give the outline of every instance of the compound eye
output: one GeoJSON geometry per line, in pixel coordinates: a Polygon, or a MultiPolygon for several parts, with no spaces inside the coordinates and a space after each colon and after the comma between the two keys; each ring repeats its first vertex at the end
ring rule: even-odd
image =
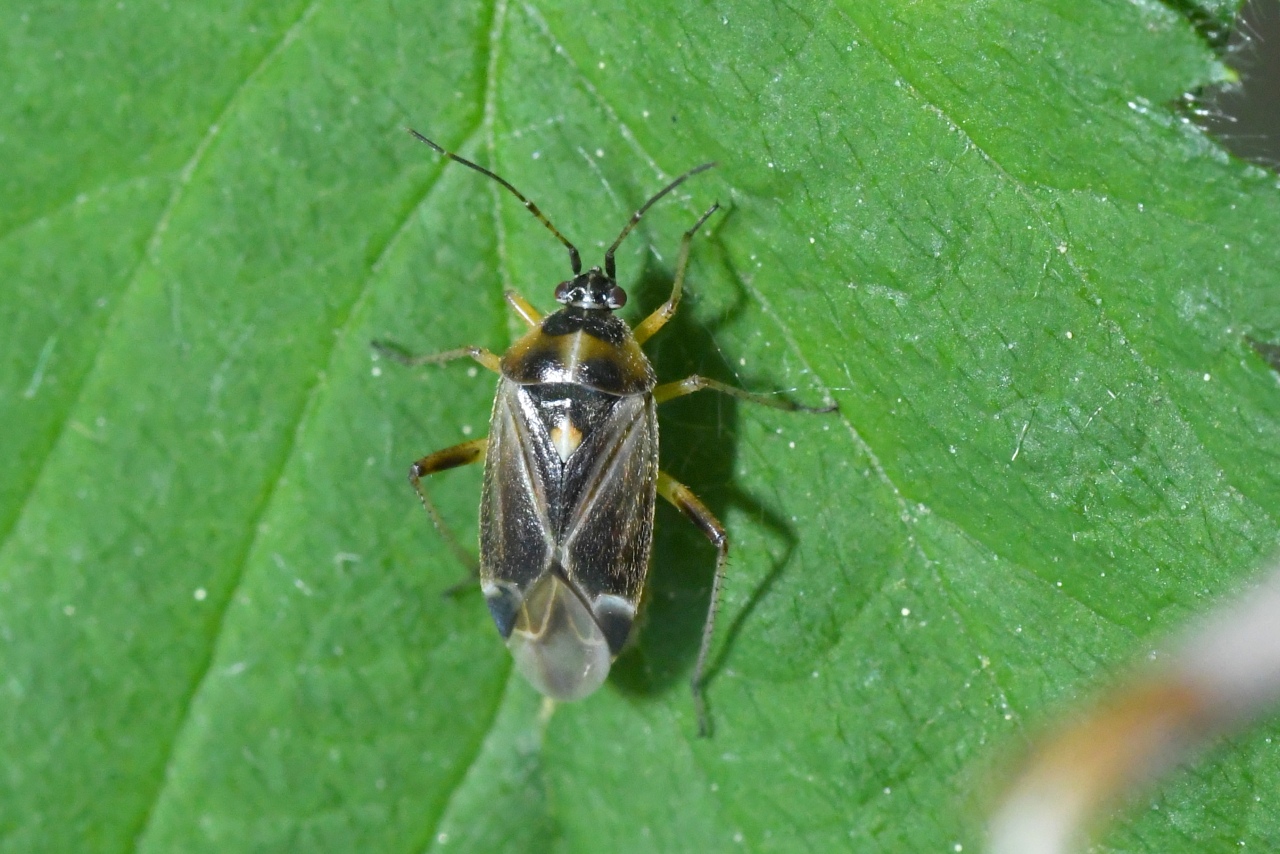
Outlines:
{"type": "Polygon", "coordinates": [[[627,297],[626,293],[621,287],[614,285],[609,290],[607,296],[607,301],[609,309],[618,309],[626,305],[627,297]]]}
{"type": "Polygon", "coordinates": [[[563,303],[567,304],[570,300],[573,288],[572,282],[566,281],[557,285],[554,296],[557,302],[563,303]]]}

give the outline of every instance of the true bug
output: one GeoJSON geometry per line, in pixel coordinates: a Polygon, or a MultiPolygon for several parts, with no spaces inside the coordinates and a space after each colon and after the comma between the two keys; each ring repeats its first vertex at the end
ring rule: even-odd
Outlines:
{"type": "Polygon", "coordinates": [[[660,385],[640,346],[672,318],[680,300],[692,237],[719,206],[714,203],[682,237],[670,298],[633,329],[612,313],[626,303],[626,294],[616,281],[614,252],[652,205],[690,177],[715,166],[711,162],[688,170],[655,194],[636,211],[604,255],[604,266],[583,271],[579,251],[531,201],[506,180],[411,130],[412,134],[440,154],[493,179],[513,194],[568,249],[573,277],[557,286],[554,297],[564,307],[545,318],[521,294],[509,289],[504,297],[529,328],[501,357],[474,345],[427,356],[411,356],[393,344],[374,342],[379,352],[409,365],[436,364],[469,357],[500,376],[487,438],[468,441],[423,457],[412,465],[409,479],[436,526],[465,561],[469,558],[447,531],[420,481],[430,474],[485,460],[480,519],[480,581],[491,615],[523,675],[545,695],[557,700],[580,700],[599,688],[632,631],[648,571],[656,495],[661,495],[697,525],[718,550],[707,615],[691,681],[701,735],[709,732],[702,687],[729,542],[722,524],[688,488],[659,469],[656,405],[705,388],[784,410],[826,411],[752,393],[697,375],[660,385]]]}

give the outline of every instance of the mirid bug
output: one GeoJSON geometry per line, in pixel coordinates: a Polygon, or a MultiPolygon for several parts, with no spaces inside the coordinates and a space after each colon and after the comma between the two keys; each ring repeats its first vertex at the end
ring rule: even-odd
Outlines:
{"type": "Polygon", "coordinates": [[[729,541],[721,523],[689,489],[659,469],[656,406],[661,403],[705,388],[779,409],[827,412],[835,406],[813,409],[785,400],[758,395],[697,375],[661,385],[640,346],[667,323],[679,305],[692,237],[719,206],[714,203],[682,237],[670,298],[632,329],[612,313],[626,304],[626,293],[616,282],[614,253],[647,210],[687,179],[716,165],[710,162],[689,170],[656,193],[636,211],[604,254],[604,265],[583,272],[579,251],[530,200],[497,174],[446,150],[415,131],[409,131],[435,151],[498,182],[511,193],[568,249],[573,276],[554,290],[561,309],[544,317],[518,292],[507,290],[506,300],[529,328],[501,357],[475,345],[415,358],[392,344],[374,342],[379,352],[409,365],[436,364],[469,357],[500,376],[487,438],[468,441],[423,457],[412,465],[409,478],[435,525],[465,561],[470,560],[445,527],[420,482],[430,474],[485,460],[480,517],[480,584],[491,614],[521,673],[544,695],[562,701],[581,699],[598,689],[632,632],[649,568],[655,500],[659,494],[698,526],[717,551],[709,605],[691,681],[700,734],[709,733],[702,687],[729,541]]]}

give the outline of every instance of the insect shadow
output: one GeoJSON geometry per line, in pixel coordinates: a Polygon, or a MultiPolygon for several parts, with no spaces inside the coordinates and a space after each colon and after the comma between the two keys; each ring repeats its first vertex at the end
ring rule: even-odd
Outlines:
{"type": "MultiPolygon", "coordinates": [[[[656,514],[653,554],[639,631],[631,647],[616,660],[609,682],[626,694],[645,697],[667,693],[674,684],[683,684],[697,656],[714,573],[715,551],[701,534],[673,508],[659,502],[656,514]]],[[[799,538],[784,516],[734,484],[738,445],[739,402],[724,395],[701,394],[666,403],[660,411],[661,465],[694,491],[717,518],[723,519],[729,506],[752,518],[784,546],[780,555],[770,558],[770,570],[737,613],[725,613],[722,591],[721,618],[729,621],[706,671],[707,684],[712,685],[752,613],[785,570],[799,538]]],[[[695,373],[739,384],[752,391],[768,393],[779,378],[772,375],[736,377],[715,342],[715,332],[741,314],[751,302],[739,279],[731,272],[730,278],[738,287],[738,299],[711,324],[700,323],[689,310],[677,313],[646,349],[661,382],[695,373]]],[[[671,274],[646,253],[645,267],[631,287],[640,305],[658,305],[671,289],[671,274]]],[[[733,571],[744,562],[744,550],[729,527],[731,549],[726,585],[741,586],[733,571]]],[[[697,302],[700,275],[695,271],[686,284],[686,305],[697,302]]],[[[704,256],[717,254],[707,250],[716,242],[710,239],[703,247],[704,256]]],[[[730,266],[721,258],[721,268],[730,266]]]]}

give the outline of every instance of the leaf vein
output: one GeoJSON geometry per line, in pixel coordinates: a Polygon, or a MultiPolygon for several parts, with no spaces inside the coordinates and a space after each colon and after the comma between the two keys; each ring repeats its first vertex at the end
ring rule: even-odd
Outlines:
{"type": "Polygon", "coordinates": [[[192,176],[202,161],[213,141],[247,89],[296,37],[297,32],[311,16],[318,5],[318,0],[313,0],[310,4],[232,93],[197,144],[191,156],[177,175],[173,189],[152,230],[141,256],[128,276],[126,285],[117,299],[106,324],[92,361],[81,377],[80,385],[70,397],[61,423],[24,495],[13,503],[19,510],[0,534],[0,554],[4,551],[14,530],[18,527],[32,496],[44,479],[50,461],[64,441],[72,423],[67,415],[77,407],[92,379],[97,373],[102,356],[120,321],[123,309],[140,280],[143,266],[155,257],[174,211],[183,197],[192,176]]]}
{"type": "MultiPolygon", "coordinates": [[[[438,810],[428,821],[420,843],[414,846],[414,851],[429,851],[452,805],[470,777],[473,769],[482,756],[507,701],[511,679],[509,668],[503,689],[499,692],[481,736],[476,742],[467,761],[461,766],[438,810]]],[[[487,42],[488,55],[480,133],[484,134],[484,142],[493,163],[496,147],[494,134],[496,119],[498,65],[501,56],[500,45],[505,29],[508,0],[494,0],[487,42]]],[[[499,264],[504,288],[511,287],[505,229],[501,214],[502,197],[496,182],[490,182],[493,214],[499,264]]]]}

